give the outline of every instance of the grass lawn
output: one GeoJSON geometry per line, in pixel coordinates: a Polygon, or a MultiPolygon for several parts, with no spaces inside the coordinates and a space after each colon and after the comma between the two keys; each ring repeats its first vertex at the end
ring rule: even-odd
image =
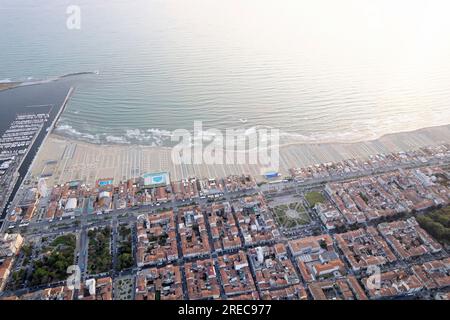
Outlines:
{"type": "Polygon", "coordinates": [[[312,209],[317,203],[322,203],[326,201],[326,200],[322,194],[319,192],[313,191],[305,194],[305,198],[312,209]]]}

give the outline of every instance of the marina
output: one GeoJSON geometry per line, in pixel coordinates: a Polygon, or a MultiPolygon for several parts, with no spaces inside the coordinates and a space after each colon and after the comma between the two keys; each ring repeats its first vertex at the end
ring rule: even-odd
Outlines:
{"type": "Polygon", "coordinates": [[[0,92],[0,113],[1,117],[0,126],[0,187],[2,191],[0,197],[0,204],[1,220],[6,215],[9,203],[14,197],[29,169],[38,151],[45,139],[51,131],[64,108],[73,89],[71,81],[64,80],[23,87],[18,87],[0,92]]]}

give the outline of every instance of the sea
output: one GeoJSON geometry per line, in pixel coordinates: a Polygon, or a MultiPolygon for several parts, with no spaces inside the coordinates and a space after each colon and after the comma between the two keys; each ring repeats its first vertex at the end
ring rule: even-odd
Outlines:
{"type": "Polygon", "coordinates": [[[202,121],[203,129],[245,129],[246,134],[260,128],[281,130],[282,143],[350,142],[374,139],[386,134],[413,130],[426,127],[450,124],[450,3],[446,0],[339,0],[48,0],[0,0],[0,82],[53,80],[68,74],[88,72],[77,81],[76,89],[55,130],[58,134],[95,143],[169,145],[173,131],[177,129],[193,130],[195,121],[202,121]]]}

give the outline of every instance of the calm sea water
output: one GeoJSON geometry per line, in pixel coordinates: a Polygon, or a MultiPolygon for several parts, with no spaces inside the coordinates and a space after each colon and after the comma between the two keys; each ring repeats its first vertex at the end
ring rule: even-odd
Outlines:
{"type": "Polygon", "coordinates": [[[450,8],[448,1],[404,0],[389,1],[355,0],[326,1],[276,0],[0,0],[0,81],[48,78],[69,73],[98,70],[101,74],[83,78],[61,120],[58,132],[94,142],[165,144],[171,130],[179,128],[192,129],[195,120],[202,120],[206,129],[272,127],[282,129],[284,141],[312,142],[349,141],[374,138],[384,134],[450,123],[450,21],[447,16],[450,8]],[[69,4],[81,7],[81,30],[67,30],[66,25],[66,9],[69,4]]]}

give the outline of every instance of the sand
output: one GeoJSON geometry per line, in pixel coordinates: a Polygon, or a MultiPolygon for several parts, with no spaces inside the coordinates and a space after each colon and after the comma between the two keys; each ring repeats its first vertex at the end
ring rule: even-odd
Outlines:
{"type": "Polygon", "coordinates": [[[6,83],[0,83],[0,91],[8,89],[11,89],[21,84],[20,82],[8,82],[6,83]]]}
{"type": "MultiPolygon", "coordinates": [[[[216,177],[222,177],[232,174],[248,173],[262,181],[262,174],[268,169],[257,165],[175,165],[171,159],[171,148],[131,145],[105,145],[93,144],[64,137],[51,133],[41,148],[31,168],[32,176],[37,177],[43,174],[47,175],[50,184],[57,184],[75,180],[80,180],[93,185],[98,178],[113,178],[115,183],[142,175],[147,172],[169,171],[172,181],[194,176],[201,178],[216,177]]],[[[391,134],[386,135],[378,139],[370,141],[350,143],[294,144],[281,147],[280,152],[280,165],[279,172],[283,175],[287,175],[290,168],[354,158],[363,159],[374,154],[413,150],[423,147],[450,143],[450,125],[420,129],[415,131],[391,134]]]]}

